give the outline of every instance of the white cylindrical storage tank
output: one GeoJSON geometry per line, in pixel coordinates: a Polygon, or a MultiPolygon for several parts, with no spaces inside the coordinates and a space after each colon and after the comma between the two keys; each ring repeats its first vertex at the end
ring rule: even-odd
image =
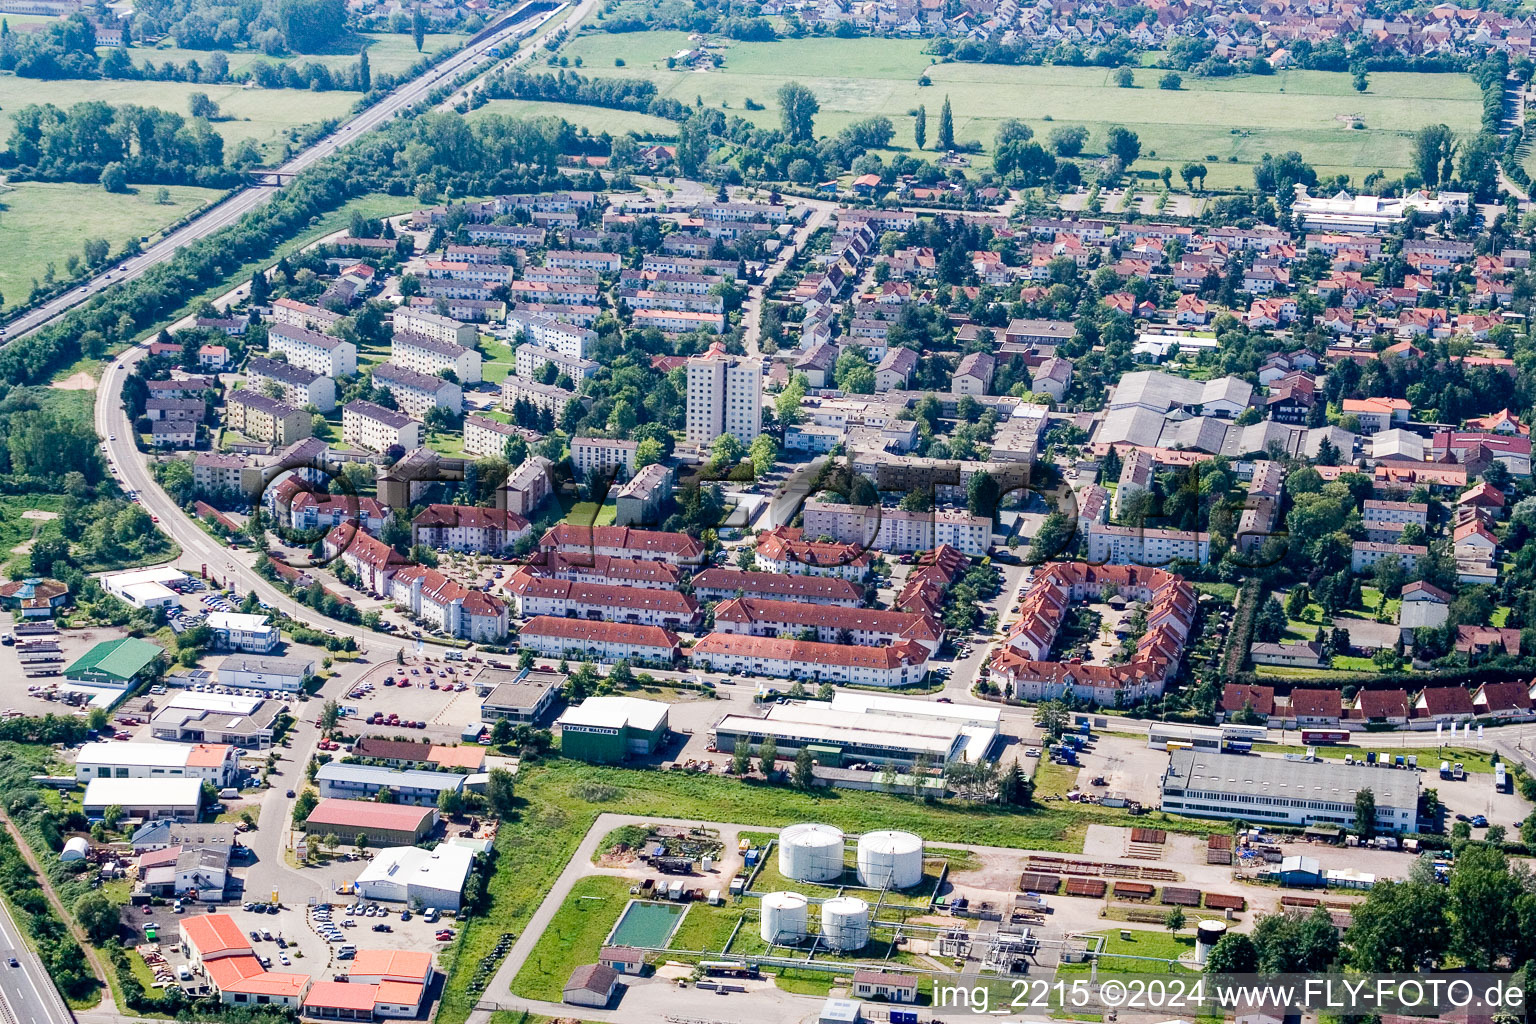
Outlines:
{"type": "Polygon", "coordinates": [[[838,880],[844,872],[844,832],[832,826],[816,823],[803,823],[784,828],[779,837],[778,865],[780,873],[790,879],[809,882],[824,882],[838,880]]]}
{"type": "Polygon", "coordinates": [[[868,944],[870,931],[869,920],[869,906],[864,900],[854,897],[843,896],[828,900],[821,905],[821,937],[824,944],[834,951],[857,951],[868,944]]]}
{"type": "Polygon", "coordinates": [[[808,933],[808,902],[805,896],[794,892],[782,891],[769,894],[762,898],[760,908],[760,935],[763,941],[773,944],[795,945],[803,941],[808,933]]]}
{"type": "Polygon", "coordinates": [[[860,884],[869,888],[881,888],[908,889],[921,883],[923,874],[923,840],[917,835],[902,831],[876,831],[860,836],[857,847],[857,868],[860,884]]]}
{"type": "Polygon", "coordinates": [[[1206,962],[1211,950],[1227,932],[1227,925],[1224,921],[1208,920],[1202,920],[1197,925],[1195,952],[1195,959],[1197,964],[1203,966],[1206,962]]]}

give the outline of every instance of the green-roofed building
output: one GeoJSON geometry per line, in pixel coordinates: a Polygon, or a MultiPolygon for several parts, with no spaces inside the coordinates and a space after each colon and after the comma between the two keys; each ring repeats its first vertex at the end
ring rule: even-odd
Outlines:
{"type": "Polygon", "coordinates": [[[67,680],[82,684],[118,688],[126,688],[154,674],[164,649],[153,643],[141,639],[129,637],[118,640],[99,643],[66,669],[64,675],[67,680]]]}

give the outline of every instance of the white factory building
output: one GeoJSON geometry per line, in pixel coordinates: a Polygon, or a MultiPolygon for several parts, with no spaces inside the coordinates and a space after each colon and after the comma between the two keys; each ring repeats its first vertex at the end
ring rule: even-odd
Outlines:
{"type": "Polygon", "coordinates": [[[94,742],[83,745],[76,760],[75,775],[81,783],[97,779],[143,779],[184,778],[210,782],[221,789],[232,784],[239,767],[239,748],[222,744],[189,744],[162,742],[94,742]]]}
{"type": "Polygon", "coordinates": [[[1359,790],[1370,788],[1375,798],[1378,831],[1397,833],[1416,830],[1420,780],[1416,771],[1343,764],[1335,761],[1310,761],[1218,753],[1201,750],[1172,751],[1161,785],[1163,810],[1194,817],[1240,819],[1255,824],[1355,826],[1355,799],[1359,790]]]}
{"type": "Polygon", "coordinates": [[[124,819],[144,821],[164,819],[183,821],[196,821],[199,813],[203,782],[194,778],[95,778],[88,783],[83,800],[83,812],[89,820],[102,818],[109,807],[120,807],[124,819]]]}
{"type": "Polygon", "coordinates": [[[315,671],[315,663],[312,659],[300,657],[280,658],[237,655],[227,657],[218,669],[218,681],[220,685],[236,688],[298,692],[315,671]]]}
{"type": "Polygon", "coordinates": [[[404,903],[423,909],[458,910],[465,882],[473,865],[474,853],[471,848],[444,842],[431,851],[414,846],[386,848],[378,851],[356,879],[357,893],[360,899],[404,903]]]}
{"type": "Polygon", "coordinates": [[[871,694],[838,692],[829,706],[822,702],[787,702],[770,705],[766,716],[728,714],[711,730],[720,751],[734,752],[736,742],[747,741],[755,752],[765,737],[774,737],[780,757],[792,758],[802,747],[811,747],[822,763],[834,767],[857,762],[908,764],[924,755],[936,766],[963,759],[974,762],[988,759],[1001,727],[1001,709],[977,706],[949,705],[871,694]]]}
{"type": "Polygon", "coordinates": [[[103,576],[100,581],[106,591],[136,607],[149,609],[176,606],[179,602],[178,588],[185,583],[187,575],[179,570],[166,566],[157,566],[103,576]]]}

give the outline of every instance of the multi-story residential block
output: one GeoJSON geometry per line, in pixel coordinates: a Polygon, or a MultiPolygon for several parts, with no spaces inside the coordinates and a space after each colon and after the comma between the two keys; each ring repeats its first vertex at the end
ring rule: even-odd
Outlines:
{"type": "Polygon", "coordinates": [[[595,473],[626,479],[633,475],[638,442],[619,439],[575,436],[570,443],[570,455],[572,464],[580,476],[585,477],[595,473]]]}
{"type": "Polygon", "coordinates": [[[510,511],[525,516],[531,516],[553,492],[554,484],[552,473],[553,463],[543,456],[531,455],[510,473],[504,486],[505,498],[504,505],[510,511]]]}
{"type": "Polygon", "coordinates": [[[1428,555],[1428,546],[1372,541],[1357,541],[1352,544],[1351,559],[1352,572],[1361,573],[1369,571],[1377,564],[1389,558],[1397,558],[1404,569],[1411,572],[1417,569],[1420,560],[1428,555]]]}
{"type": "Polygon", "coordinates": [[[381,453],[396,445],[409,452],[420,446],[421,424],[404,413],[365,401],[354,401],[343,407],[343,441],[350,446],[381,453]]]}
{"type": "Polygon", "coordinates": [[[689,359],[687,366],[687,392],[686,437],[689,442],[707,446],[723,434],[729,433],[747,446],[761,433],[762,373],[759,365],[744,358],[731,357],[717,342],[703,355],[689,359]]]}
{"type": "Polygon", "coordinates": [[[821,576],[838,578],[857,583],[865,580],[870,573],[872,560],[867,547],[860,543],[821,542],[805,539],[803,529],[783,526],[759,535],[755,552],[756,567],[763,572],[793,576],[821,576]]]}
{"type": "Polygon", "coordinates": [[[289,363],[315,373],[334,378],[348,376],[357,372],[357,354],[355,346],[351,342],[304,328],[275,322],[268,329],[268,352],[285,355],[289,363]]]}
{"type": "Polygon", "coordinates": [[[680,566],[700,565],[703,561],[704,549],[698,540],[684,533],[642,530],[613,526],[583,526],[567,523],[559,523],[546,532],[539,542],[539,549],[549,553],[559,552],[573,559],[590,559],[600,556],[659,560],[680,566]]]}
{"type": "Polygon", "coordinates": [[[401,305],[393,314],[392,325],[395,332],[424,336],[465,347],[474,347],[478,342],[478,331],[471,325],[430,310],[401,305]]]}
{"type": "Polygon", "coordinates": [[[505,457],[506,446],[511,437],[518,436],[530,442],[537,440],[539,435],[535,432],[481,415],[471,414],[464,418],[464,450],[467,455],[486,457],[505,457]]]}
{"type": "Polygon", "coordinates": [[[655,328],[665,333],[681,333],[702,330],[717,334],[724,333],[727,319],[723,313],[688,310],[658,309],[638,309],[633,314],[633,326],[640,329],[655,328]]]}
{"type": "Polygon", "coordinates": [[[515,512],[491,508],[445,504],[430,504],[412,520],[412,542],[441,550],[495,554],[505,553],[531,532],[531,525],[527,519],[515,512]]]}
{"type": "Polygon", "coordinates": [[[507,324],[512,337],[545,349],[552,349],[570,358],[585,358],[589,347],[596,339],[595,332],[575,324],[549,316],[518,310],[508,315],[507,324]]]}
{"type": "Polygon", "coordinates": [[[578,387],[585,378],[596,371],[599,364],[592,360],[568,355],[561,351],[526,342],[516,348],[514,355],[516,375],[524,380],[535,381],[545,365],[553,366],[557,376],[567,376],[578,387]]]}
{"type": "Polygon", "coordinates": [[[634,474],[617,492],[616,500],[615,526],[651,526],[659,524],[661,506],[673,494],[674,476],[670,468],[658,463],[644,467],[634,474]]]}
{"type": "Polygon", "coordinates": [[[860,646],[714,632],[702,638],[688,653],[694,667],[709,671],[730,671],[748,674],[885,687],[911,685],[922,681],[928,670],[929,651],[923,645],[908,641],[877,647],[860,646]]]}
{"type": "Polygon", "coordinates": [[[932,549],[944,543],[972,557],[983,556],[990,545],[992,525],[989,517],[971,515],[963,510],[939,508],[926,512],[915,512],[892,508],[828,503],[814,500],[805,502],[803,525],[805,534],[814,537],[829,537],[839,543],[859,545],[893,553],[907,553],[932,549]]]}
{"type": "Polygon", "coordinates": [[[417,419],[423,419],[429,409],[443,408],[454,414],[461,413],[463,405],[463,393],[459,385],[435,375],[425,374],[391,362],[385,362],[374,367],[372,373],[373,383],[388,390],[402,411],[417,419]]]}
{"type": "Polygon", "coordinates": [[[1209,533],[1121,526],[1091,522],[1088,531],[1088,561],[1095,564],[1134,565],[1153,567],[1165,566],[1177,561],[1191,561],[1203,565],[1209,562],[1209,533]]]}
{"type": "Polygon", "coordinates": [[[312,405],[322,413],[334,412],[336,404],[335,380],[329,377],[289,362],[253,356],[247,363],[245,371],[249,386],[257,390],[265,390],[263,386],[270,384],[281,390],[280,398],[290,404],[301,407],[312,405]]]}
{"type": "Polygon", "coordinates": [[[545,266],[556,267],[603,273],[613,273],[620,270],[622,263],[621,257],[615,253],[565,250],[550,250],[545,253],[545,266]]]}
{"type": "Polygon", "coordinates": [[[310,414],[276,399],[247,389],[240,389],[229,393],[226,398],[225,425],[251,439],[285,445],[311,435],[312,423],[310,414]]]}
{"type": "Polygon", "coordinates": [[[326,331],[345,318],[343,314],[287,298],[280,298],[272,301],[270,318],[274,323],[317,331],[326,331]]]}
{"type": "Polygon", "coordinates": [[[924,645],[932,654],[942,642],[944,631],[938,620],[926,613],[822,605],[770,598],[732,597],[720,603],[715,610],[715,629],[720,632],[773,637],[813,632],[817,640],[830,643],[870,646],[908,640],[924,645]]]}
{"type": "Polygon", "coordinates": [[[243,475],[247,467],[247,459],[242,455],[204,452],[194,455],[193,466],[194,487],[201,495],[222,491],[235,492],[243,489],[244,481],[243,475]]]}
{"type": "Polygon", "coordinates": [[[952,390],[955,395],[986,396],[991,384],[995,370],[996,359],[987,353],[973,352],[966,355],[961,361],[953,377],[952,390]]]}
{"type": "Polygon", "coordinates": [[[557,417],[564,411],[568,402],[576,397],[576,393],[551,384],[547,385],[516,375],[510,375],[503,380],[501,390],[501,404],[504,409],[512,410],[519,401],[525,401],[538,409],[545,409],[557,417]]]}
{"type": "Polygon", "coordinates": [[[694,596],[701,601],[723,602],[739,596],[849,608],[858,608],[863,602],[863,588],[843,578],[747,571],[725,568],[709,568],[695,575],[691,583],[694,596]]]}
{"type": "Polygon", "coordinates": [[[1152,455],[1144,449],[1136,448],[1130,450],[1123,459],[1121,471],[1111,505],[1111,513],[1116,519],[1120,518],[1126,502],[1135,494],[1147,491],[1152,487],[1155,465],[1152,455]]]}
{"type": "Polygon", "coordinates": [[[518,570],[505,584],[506,591],[516,602],[519,616],[530,618],[547,615],[619,623],[630,623],[674,629],[692,628],[700,619],[700,608],[693,598],[678,591],[605,584],[583,583],[539,575],[525,567],[518,570]]]}
{"type": "Polygon", "coordinates": [[[519,641],[522,648],[550,657],[574,657],[612,662],[625,659],[633,663],[651,665],[671,665],[680,654],[680,636],[661,627],[619,622],[593,621],[540,615],[519,627],[519,641]]]}
{"type": "Polygon", "coordinates": [[[391,362],[410,370],[429,376],[438,376],[451,371],[455,380],[461,384],[479,383],[482,378],[482,358],[477,350],[425,335],[397,332],[392,337],[391,362]]]}
{"type": "Polygon", "coordinates": [[[507,604],[497,597],[466,587],[434,569],[418,565],[407,565],[394,572],[385,585],[385,596],[397,606],[451,636],[476,642],[497,643],[507,635],[509,624],[507,604]]]}

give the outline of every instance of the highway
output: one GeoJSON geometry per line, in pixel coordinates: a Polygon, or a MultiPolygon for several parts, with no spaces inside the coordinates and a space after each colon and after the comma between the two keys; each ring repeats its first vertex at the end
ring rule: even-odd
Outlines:
{"type": "Polygon", "coordinates": [[[0,1020],[8,1024],[66,1024],[73,1019],[60,998],[43,964],[27,947],[20,930],[4,903],[0,901],[0,1020]],[[13,958],[19,966],[9,966],[13,958]]]}
{"type": "MultiPolygon", "coordinates": [[[[139,277],[151,268],[172,258],[177,251],[231,224],[266,201],[276,190],[270,186],[248,185],[137,254],[9,322],[5,327],[6,341],[22,337],[45,326],[104,290],[139,277]]],[[[513,39],[530,35],[564,7],[535,16],[535,18],[510,24],[473,43],[419,77],[403,84],[276,169],[281,176],[299,172],[330,156],[352,140],[396,117],[399,113],[419,103],[443,83],[501,59],[489,51],[513,39]]],[[[590,8],[594,0],[586,0],[582,8],[590,8]]],[[[576,21],[585,16],[585,10],[577,15],[576,21]]]]}

